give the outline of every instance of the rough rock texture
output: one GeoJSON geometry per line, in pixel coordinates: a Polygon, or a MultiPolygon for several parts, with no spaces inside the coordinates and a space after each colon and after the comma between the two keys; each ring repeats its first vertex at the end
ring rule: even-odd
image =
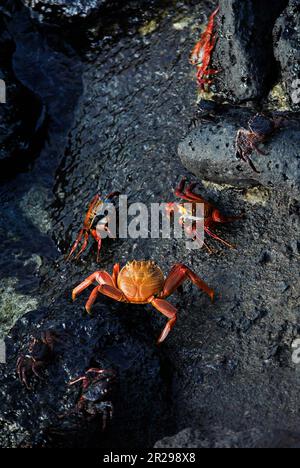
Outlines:
{"type": "Polygon", "coordinates": [[[216,24],[219,39],[214,54],[214,65],[220,72],[215,81],[218,93],[222,94],[232,102],[239,103],[246,101],[259,100],[269,92],[272,83],[276,76],[276,65],[273,56],[273,49],[272,32],[276,20],[287,4],[287,0],[273,0],[271,9],[269,0],[220,0],[221,9],[216,24]]]}
{"type": "Polygon", "coordinates": [[[129,332],[127,317],[128,311],[126,307],[118,312],[115,307],[100,304],[96,307],[94,318],[87,317],[78,305],[71,305],[67,297],[63,300],[56,301],[48,308],[42,308],[29,314],[18,323],[7,342],[8,362],[4,369],[0,364],[1,381],[0,396],[0,447],[18,446],[29,447],[53,446],[76,447],[105,446],[106,436],[114,438],[115,444],[119,447],[138,446],[140,442],[137,435],[143,432],[143,439],[149,446],[158,419],[164,428],[163,409],[167,401],[166,388],[160,377],[161,365],[157,350],[145,328],[137,322],[133,333],[129,332]],[[114,401],[115,407],[115,417],[107,436],[102,435],[101,416],[94,421],[87,421],[85,417],[71,415],[70,411],[74,409],[80,395],[80,386],[68,387],[70,380],[83,375],[89,367],[112,368],[117,372],[117,396],[114,401]],[[27,351],[30,335],[38,336],[45,329],[55,330],[62,341],[56,348],[56,356],[44,374],[44,382],[31,378],[32,390],[27,390],[16,378],[16,356],[27,351]],[[117,319],[119,314],[123,316],[122,320],[117,319]]]}
{"type": "Polygon", "coordinates": [[[290,100],[291,107],[295,110],[300,110],[300,4],[299,0],[290,0],[288,7],[281,15],[276,24],[274,31],[275,55],[276,58],[280,64],[284,86],[290,100]]]}
{"type": "MultiPolygon", "coordinates": [[[[203,185],[201,194],[211,199],[225,212],[235,214],[246,211],[247,219],[220,230],[220,235],[238,246],[236,251],[211,242],[217,254],[209,255],[204,251],[189,251],[182,240],[133,239],[104,242],[100,265],[96,263],[95,247],[93,243],[80,261],[66,263],[65,256],[81,225],[87,204],[96,192],[107,193],[116,189],[128,194],[130,202],[166,202],[176,200],[171,190],[186,173],[177,156],[177,148],[186,131],[194,110],[196,92],[187,58],[196,37],[192,26],[211,11],[212,4],[199,2],[191,9],[189,0],[158,11],[156,15],[142,12],[100,35],[90,46],[80,67],[61,37],[47,31],[50,41],[45,41],[44,25],[26,23],[23,35],[15,14],[11,17],[10,32],[18,34],[17,55],[22,49],[27,83],[48,103],[51,127],[47,143],[31,171],[5,184],[0,192],[1,209],[0,228],[1,244],[0,259],[1,281],[16,278],[13,293],[37,300],[38,304],[17,323],[7,337],[8,364],[0,366],[0,445],[6,447],[21,445],[121,447],[152,448],[156,441],[188,427],[201,428],[207,433],[213,428],[227,428],[233,433],[243,433],[251,428],[263,434],[277,430],[297,432],[299,425],[299,366],[292,361],[292,344],[300,335],[299,312],[299,201],[280,188],[273,191],[259,189],[243,191],[224,186],[203,185]],[[126,306],[104,299],[97,301],[92,317],[87,317],[83,310],[88,291],[73,304],[70,295],[72,288],[99,267],[111,271],[114,262],[134,259],[151,258],[156,260],[167,273],[176,261],[183,261],[217,290],[216,304],[210,304],[207,298],[190,284],[186,284],[182,295],[175,295],[170,299],[179,309],[178,323],[163,346],[156,347],[155,341],[166,322],[165,318],[150,307],[126,306]],[[79,396],[78,390],[67,386],[69,379],[82,373],[90,364],[113,367],[118,371],[120,386],[115,395],[115,418],[109,431],[102,435],[100,425],[75,428],[71,420],[60,421],[57,415],[74,406],[79,396]],[[56,357],[45,373],[45,381],[35,382],[32,393],[22,388],[14,373],[18,353],[27,349],[30,334],[52,328],[66,335],[56,357]],[[47,93],[50,77],[61,86],[60,93],[47,93]],[[34,60],[34,48],[43,43],[42,63],[34,60]],[[28,262],[34,254],[40,257],[35,269],[28,262]],[[78,72],[70,79],[70,62],[78,72]],[[69,133],[69,124],[76,105],[76,114],[69,133]],[[42,83],[38,80],[40,68],[45,70],[42,83]],[[66,64],[47,68],[46,63],[66,64]],[[42,195],[36,204],[35,191],[42,195]],[[79,89],[83,94],[77,103],[79,89]],[[64,89],[66,101],[61,99],[64,89]]],[[[15,73],[23,77],[20,52],[14,62],[15,73]]],[[[213,439],[224,440],[224,429],[213,439]]]]}
{"type": "Polygon", "coordinates": [[[0,102],[0,116],[1,120],[0,135],[0,180],[14,175],[27,169],[29,165],[39,153],[44,142],[46,127],[46,115],[45,108],[37,95],[21,83],[14,75],[11,64],[11,60],[14,50],[14,43],[5,27],[4,19],[0,16],[0,79],[4,81],[6,93],[6,104],[0,102]]]}
{"type": "Polygon", "coordinates": [[[299,134],[300,126],[297,121],[287,120],[283,127],[274,134],[267,143],[260,147],[269,154],[265,156],[253,152],[252,159],[260,174],[253,171],[249,164],[240,159],[237,159],[235,147],[236,135],[239,128],[248,128],[249,117],[254,115],[252,111],[236,110],[230,110],[223,113],[212,121],[200,125],[192,131],[179,145],[179,155],[183,164],[188,170],[202,179],[214,182],[229,184],[239,187],[248,187],[260,184],[269,188],[287,191],[297,197],[300,193],[300,170],[299,147],[299,134]]]}
{"type": "Polygon", "coordinates": [[[82,17],[86,17],[101,7],[107,4],[110,0],[22,0],[25,5],[30,8],[35,12],[39,12],[46,17],[53,15],[61,15],[70,18],[79,16],[82,17]]]}
{"type": "Polygon", "coordinates": [[[221,428],[212,428],[208,431],[194,430],[189,428],[182,431],[175,436],[166,438],[156,443],[154,447],[160,449],[167,448],[171,449],[182,448],[265,448],[300,448],[300,434],[279,431],[274,433],[263,434],[258,430],[254,430],[237,433],[229,430],[224,430],[221,428]]]}
{"type": "Polygon", "coordinates": [[[62,26],[65,24],[81,24],[83,19],[84,21],[89,20],[96,17],[98,22],[103,19],[104,26],[108,17],[113,14],[118,15],[122,9],[131,8],[136,9],[157,3],[160,3],[156,0],[134,0],[129,2],[125,2],[122,0],[21,0],[30,9],[32,16],[46,22],[54,23],[58,26],[62,26]]]}

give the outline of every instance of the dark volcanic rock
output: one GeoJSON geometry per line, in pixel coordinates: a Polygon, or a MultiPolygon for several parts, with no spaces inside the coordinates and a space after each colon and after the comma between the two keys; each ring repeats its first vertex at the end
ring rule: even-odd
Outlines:
{"type": "MultiPolygon", "coordinates": [[[[299,201],[282,190],[250,192],[206,184],[201,193],[228,214],[246,211],[246,220],[220,229],[220,235],[238,246],[236,250],[229,250],[208,239],[217,254],[188,250],[184,241],[172,239],[129,239],[103,243],[100,266],[95,260],[95,244],[77,261],[66,263],[61,254],[67,252],[81,226],[87,204],[95,194],[118,190],[128,195],[130,202],[167,202],[175,200],[172,190],[182,176],[187,174],[175,153],[192,116],[195,99],[187,57],[194,39],[192,29],[187,26],[191,19],[190,0],[173,3],[156,16],[144,11],[124,28],[110,29],[105,37],[96,39],[83,63],[83,91],[67,142],[49,132],[49,141],[31,172],[5,186],[5,194],[0,194],[2,213],[0,228],[1,313],[14,311],[16,303],[27,315],[17,323],[7,340],[9,363],[0,370],[0,444],[4,446],[105,446],[111,448],[153,447],[155,442],[186,427],[202,428],[208,440],[228,440],[227,433],[241,434],[253,427],[262,435],[276,428],[298,432],[299,424],[299,367],[292,360],[292,343],[300,337],[299,314],[299,201]],[[70,294],[73,287],[98,268],[111,271],[114,263],[135,259],[150,258],[156,260],[166,274],[178,260],[188,265],[217,290],[214,305],[191,284],[185,284],[183,294],[169,298],[179,309],[177,324],[163,346],[157,347],[154,342],[167,320],[150,307],[125,306],[99,297],[92,318],[84,315],[83,307],[89,292],[72,304],[70,294]],[[119,384],[115,396],[115,419],[107,432],[102,435],[101,424],[86,424],[81,418],[77,429],[73,417],[61,419],[57,416],[76,405],[80,388],[68,388],[68,380],[83,373],[90,365],[112,367],[117,370],[119,384]],[[27,349],[29,336],[50,328],[65,336],[45,374],[45,381],[37,382],[34,378],[32,393],[21,387],[15,375],[16,357],[27,349]],[[55,183],[51,176],[57,156],[54,150],[59,144],[62,157],[55,183]],[[44,179],[50,187],[50,199],[39,195],[44,193],[44,179]],[[230,428],[215,435],[214,427],[230,428]],[[25,267],[33,253],[37,256],[25,267]],[[52,236],[61,250],[52,244],[52,236]]],[[[51,55],[49,68],[44,64],[49,56],[41,50],[47,43],[30,35],[33,26],[40,31],[45,27],[33,22],[19,29],[19,48],[15,57],[15,68],[28,88],[34,87],[47,101],[51,115],[56,114],[59,126],[70,121],[81,75],[77,68],[68,69],[72,61],[63,61],[63,53],[58,56],[59,68],[51,55]],[[36,46],[43,59],[43,65],[33,56],[36,46]],[[57,82],[61,92],[53,93],[57,82]],[[22,73],[22,53],[26,72],[22,73]],[[47,94],[52,78],[53,86],[47,94]]],[[[208,2],[193,2],[195,19],[208,14],[208,2]]],[[[238,443],[244,443],[245,437],[237,437],[238,443]]],[[[239,124],[246,126],[248,115],[239,124]]]]}
{"type": "Polygon", "coordinates": [[[288,7],[277,21],[274,31],[275,53],[275,57],[280,63],[283,81],[290,100],[291,107],[296,110],[300,110],[300,4],[299,0],[291,0],[288,7]]]}
{"type": "Polygon", "coordinates": [[[244,101],[259,100],[268,93],[271,85],[276,76],[276,65],[273,56],[273,48],[272,33],[276,19],[287,4],[287,0],[278,0],[272,1],[271,9],[269,0],[220,0],[221,8],[216,25],[219,38],[214,55],[214,67],[221,71],[215,80],[218,92],[222,94],[228,99],[233,102],[239,103],[244,101]]]}
{"type": "Polygon", "coordinates": [[[220,428],[211,428],[209,431],[192,429],[193,428],[187,428],[172,437],[167,437],[155,444],[155,448],[163,449],[164,448],[233,448],[257,448],[262,435],[259,430],[254,430],[246,432],[238,433],[220,428]]]}
{"type": "Polygon", "coordinates": [[[58,130],[65,125],[70,125],[73,119],[75,107],[82,90],[82,82],[81,78],[82,68],[82,64],[73,49],[63,41],[58,41],[57,38],[42,27],[36,27],[26,13],[24,8],[13,12],[14,16],[13,21],[8,23],[7,27],[12,38],[15,44],[15,48],[12,60],[12,64],[13,70],[19,81],[27,88],[39,96],[46,107],[52,122],[58,130]]]}
{"type": "Polygon", "coordinates": [[[30,8],[35,12],[41,13],[45,18],[54,14],[59,15],[70,18],[79,16],[80,17],[86,17],[101,7],[108,4],[110,0],[22,0],[25,5],[30,8]]]}
{"type": "Polygon", "coordinates": [[[105,445],[106,435],[102,433],[101,414],[90,422],[83,414],[72,414],[81,393],[81,386],[68,386],[70,380],[84,375],[86,370],[92,367],[116,370],[117,382],[113,395],[113,401],[115,408],[115,416],[109,427],[117,446],[138,446],[142,442],[135,437],[139,432],[143,441],[149,441],[159,419],[164,427],[163,409],[167,396],[160,374],[160,361],[155,343],[137,326],[137,332],[132,334],[128,331],[126,322],[117,318],[126,313],[126,307],[113,307],[100,304],[96,307],[94,317],[87,317],[79,305],[71,305],[71,301],[60,302],[47,309],[40,309],[29,314],[18,322],[7,342],[8,365],[0,365],[0,447],[40,447],[45,446],[88,447],[105,445]],[[42,330],[50,330],[57,332],[61,342],[55,345],[54,359],[43,373],[44,380],[38,380],[32,376],[29,381],[33,387],[30,391],[20,384],[16,375],[16,362],[18,354],[27,352],[30,335],[39,337],[42,330]]]}
{"type": "Polygon", "coordinates": [[[236,433],[236,432],[219,428],[212,428],[208,431],[200,430],[196,430],[189,428],[182,431],[173,437],[168,437],[156,443],[154,447],[159,449],[168,448],[172,449],[181,448],[300,448],[300,434],[296,434],[285,431],[275,431],[274,433],[264,434],[259,430],[255,429],[243,432],[236,433]]]}
{"type": "Polygon", "coordinates": [[[14,175],[27,169],[29,165],[39,153],[43,145],[46,131],[46,113],[45,108],[42,102],[35,93],[20,83],[13,71],[11,63],[12,56],[14,52],[15,44],[5,28],[4,21],[0,13],[0,27],[1,31],[0,40],[0,78],[4,83],[6,98],[6,102],[0,102],[0,116],[1,120],[0,135],[0,180],[6,179],[14,175]]]}
{"type": "Polygon", "coordinates": [[[111,18],[115,15],[119,13],[120,9],[125,8],[132,8],[139,9],[145,5],[153,4],[157,0],[135,0],[124,2],[121,0],[22,0],[25,6],[29,7],[33,17],[35,17],[43,21],[54,23],[61,27],[64,24],[74,23],[79,24],[79,22],[85,19],[100,18],[106,18],[102,23],[107,23],[109,12],[111,12],[111,18]]]}
{"type": "Polygon", "coordinates": [[[201,179],[219,183],[225,183],[241,187],[247,187],[261,184],[271,188],[286,190],[298,196],[300,191],[300,162],[298,149],[299,145],[299,124],[288,122],[287,126],[276,132],[262,148],[268,153],[266,156],[253,152],[252,159],[260,173],[258,174],[252,170],[249,164],[237,158],[235,147],[236,136],[239,128],[247,128],[250,111],[234,110],[227,113],[213,122],[205,123],[193,130],[179,145],[179,155],[184,166],[201,179]]]}

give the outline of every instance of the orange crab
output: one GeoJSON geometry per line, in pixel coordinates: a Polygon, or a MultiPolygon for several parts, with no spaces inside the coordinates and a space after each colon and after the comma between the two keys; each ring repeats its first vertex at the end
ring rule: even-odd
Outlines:
{"type": "MultiPolygon", "coordinates": [[[[207,201],[197,193],[194,192],[197,183],[192,183],[186,187],[187,179],[183,178],[179,185],[175,190],[175,196],[192,204],[204,204],[204,230],[207,235],[230,248],[234,248],[236,247],[219,237],[214,231],[215,227],[221,224],[226,224],[234,222],[238,220],[244,219],[244,215],[236,216],[225,216],[211,203],[207,201]]],[[[182,215],[179,221],[181,225],[184,225],[186,219],[193,219],[193,213],[189,213],[184,205],[180,203],[168,203],[166,209],[169,216],[176,211],[182,215]]],[[[187,230],[189,234],[194,240],[200,242],[203,246],[203,239],[201,239],[200,234],[197,230],[197,226],[194,222],[187,230]]],[[[205,242],[204,245],[211,254],[213,252],[205,242]]]]}
{"type": "Polygon", "coordinates": [[[100,210],[107,202],[120,195],[120,192],[114,192],[107,196],[105,200],[101,199],[100,195],[96,195],[93,199],[89,206],[84,222],[83,226],[79,233],[75,242],[72,247],[69,256],[68,254],[67,260],[71,259],[83,238],[84,240],[81,249],[75,258],[77,259],[81,256],[86,249],[88,244],[90,234],[96,241],[98,245],[97,262],[99,262],[100,255],[100,251],[102,246],[102,238],[100,232],[108,232],[108,221],[107,217],[103,219],[99,225],[98,223],[97,230],[94,226],[95,221],[100,212],[100,210]]]}
{"type": "Polygon", "coordinates": [[[112,276],[105,271],[98,271],[93,274],[77,287],[73,291],[72,296],[73,300],[96,281],[98,284],[92,292],[86,306],[88,314],[100,293],[110,298],[120,302],[136,304],[150,304],[169,319],[165,327],[158,340],[158,345],[165,340],[177,321],[177,309],[171,304],[166,299],[170,296],[188,279],[200,289],[204,291],[213,301],[214,299],[214,291],[191,270],[187,266],[180,264],[175,265],[166,279],[160,267],[153,261],[134,261],[126,264],[126,266],[120,271],[120,264],[115,264],[112,276]]]}
{"type": "Polygon", "coordinates": [[[212,81],[211,76],[216,75],[219,71],[209,68],[211,62],[212,54],[216,44],[217,37],[214,33],[215,17],[219,13],[220,7],[218,7],[211,15],[207,26],[199,41],[198,41],[191,54],[190,61],[192,65],[196,66],[197,70],[197,80],[201,90],[205,91],[206,85],[211,85],[212,81]]]}

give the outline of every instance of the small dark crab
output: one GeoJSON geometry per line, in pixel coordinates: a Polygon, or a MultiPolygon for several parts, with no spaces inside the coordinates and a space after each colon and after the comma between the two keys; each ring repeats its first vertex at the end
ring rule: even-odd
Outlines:
{"type": "Polygon", "coordinates": [[[29,380],[30,375],[33,375],[42,380],[40,370],[45,368],[50,363],[54,356],[54,345],[60,341],[57,333],[51,330],[47,330],[42,333],[40,338],[32,337],[29,347],[28,354],[24,355],[25,354],[20,355],[17,361],[17,372],[20,382],[28,388],[26,389],[30,389],[29,380]]]}
{"type": "Polygon", "coordinates": [[[260,144],[264,143],[271,138],[275,131],[281,127],[283,120],[281,117],[272,118],[262,114],[256,114],[248,123],[248,129],[242,129],[238,130],[236,140],[236,152],[237,158],[241,159],[249,164],[252,169],[257,173],[260,173],[255,166],[251,158],[252,153],[255,151],[263,156],[268,154],[259,148],[260,144]]]}
{"type": "Polygon", "coordinates": [[[72,380],[69,384],[71,386],[81,382],[82,386],[81,395],[73,413],[80,413],[86,416],[89,420],[94,419],[97,415],[102,415],[102,426],[103,432],[106,428],[108,423],[113,417],[113,403],[110,401],[114,386],[116,382],[116,371],[104,369],[92,368],[87,370],[84,376],[72,380]]]}

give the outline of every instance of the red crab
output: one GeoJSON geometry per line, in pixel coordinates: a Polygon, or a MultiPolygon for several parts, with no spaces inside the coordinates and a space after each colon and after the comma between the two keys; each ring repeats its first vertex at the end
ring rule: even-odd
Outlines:
{"type": "Polygon", "coordinates": [[[238,158],[248,163],[255,173],[260,173],[255,166],[251,158],[252,153],[255,151],[263,156],[268,154],[259,148],[259,145],[265,142],[270,138],[271,138],[275,131],[280,128],[284,120],[283,118],[279,117],[273,119],[262,114],[256,114],[248,123],[248,129],[242,129],[238,130],[236,140],[236,154],[238,158]]]}
{"type": "MultiPolygon", "coordinates": [[[[225,216],[211,203],[207,201],[198,194],[193,191],[198,183],[192,183],[186,187],[187,179],[183,178],[178,187],[175,191],[175,195],[179,198],[193,204],[197,203],[204,204],[204,230],[207,235],[230,248],[235,248],[234,246],[221,238],[214,232],[214,228],[221,224],[228,224],[244,218],[243,215],[231,217],[225,216]]],[[[170,214],[176,211],[181,214],[180,222],[183,226],[186,219],[190,218],[194,213],[188,213],[184,204],[172,203],[167,204],[167,213],[170,214]]],[[[200,238],[200,233],[197,232],[196,225],[193,223],[189,230],[189,233],[195,242],[196,241],[201,242],[201,246],[204,240],[200,238]]],[[[205,247],[209,250],[210,254],[212,251],[208,245],[204,243],[205,247]]]]}
{"type": "Polygon", "coordinates": [[[75,412],[81,413],[87,416],[88,419],[92,419],[101,413],[102,417],[102,429],[105,430],[107,426],[107,422],[113,418],[113,405],[110,400],[116,380],[116,371],[96,368],[92,368],[85,372],[84,376],[74,379],[68,384],[72,386],[80,382],[82,383],[82,389],[80,398],[77,404],[75,412]]]}
{"type": "Polygon", "coordinates": [[[94,225],[95,221],[97,217],[100,213],[105,203],[120,195],[120,192],[114,192],[107,196],[103,201],[99,195],[95,196],[89,206],[84,222],[82,229],[80,231],[67,259],[70,260],[73,255],[84,237],[83,243],[81,249],[75,258],[77,259],[81,256],[86,249],[88,244],[88,240],[90,235],[95,239],[98,245],[97,262],[99,262],[100,255],[100,251],[102,246],[102,238],[100,232],[109,232],[108,227],[108,218],[106,217],[103,218],[99,224],[98,222],[97,229],[94,225]]]}
{"type": "Polygon", "coordinates": [[[23,385],[30,389],[28,378],[30,374],[34,374],[37,378],[42,379],[40,372],[40,370],[46,367],[49,362],[53,359],[54,353],[54,347],[56,343],[60,341],[57,334],[53,331],[49,330],[42,333],[40,338],[32,338],[30,344],[29,349],[29,353],[26,355],[20,355],[17,361],[17,372],[19,379],[23,385]]]}
{"type": "Polygon", "coordinates": [[[205,91],[206,85],[211,85],[212,81],[211,76],[216,75],[219,71],[209,68],[211,62],[213,50],[214,50],[217,38],[214,33],[215,17],[219,13],[220,7],[218,7],[211,15],[207,26],[199,41],[198,41],[191,54],[190,61],[192,65],[196,66],[197,70],[197,80],[201,90],[205,91]]]}
{"type": "Polygon", "coordinates": [[[120,302],[136,304],[150,304],[169,319],[165,327],[158,340],[159,345],[165,340],[177,321],[177,309],[171,304],[166,299],[174,293],[186,280],[191,280],[197,287],[205,292],[213,302],[214,296],[214,291],[191,270],[187,266],[180,264],[175,265],[166,279],[160,267],[153,261],[134,261],[128,263],[120,272],[120,264],[115,264],[112,276],[105,271],[100,271],[96,272],[89,277],[81,284],[74,289],[72,294],[73,300],[87,288],[95,282],[98,283],[91,294],[86,306],[87,313],[91,313],[91,309],[99,294],[102,294],[120,302]]]}

